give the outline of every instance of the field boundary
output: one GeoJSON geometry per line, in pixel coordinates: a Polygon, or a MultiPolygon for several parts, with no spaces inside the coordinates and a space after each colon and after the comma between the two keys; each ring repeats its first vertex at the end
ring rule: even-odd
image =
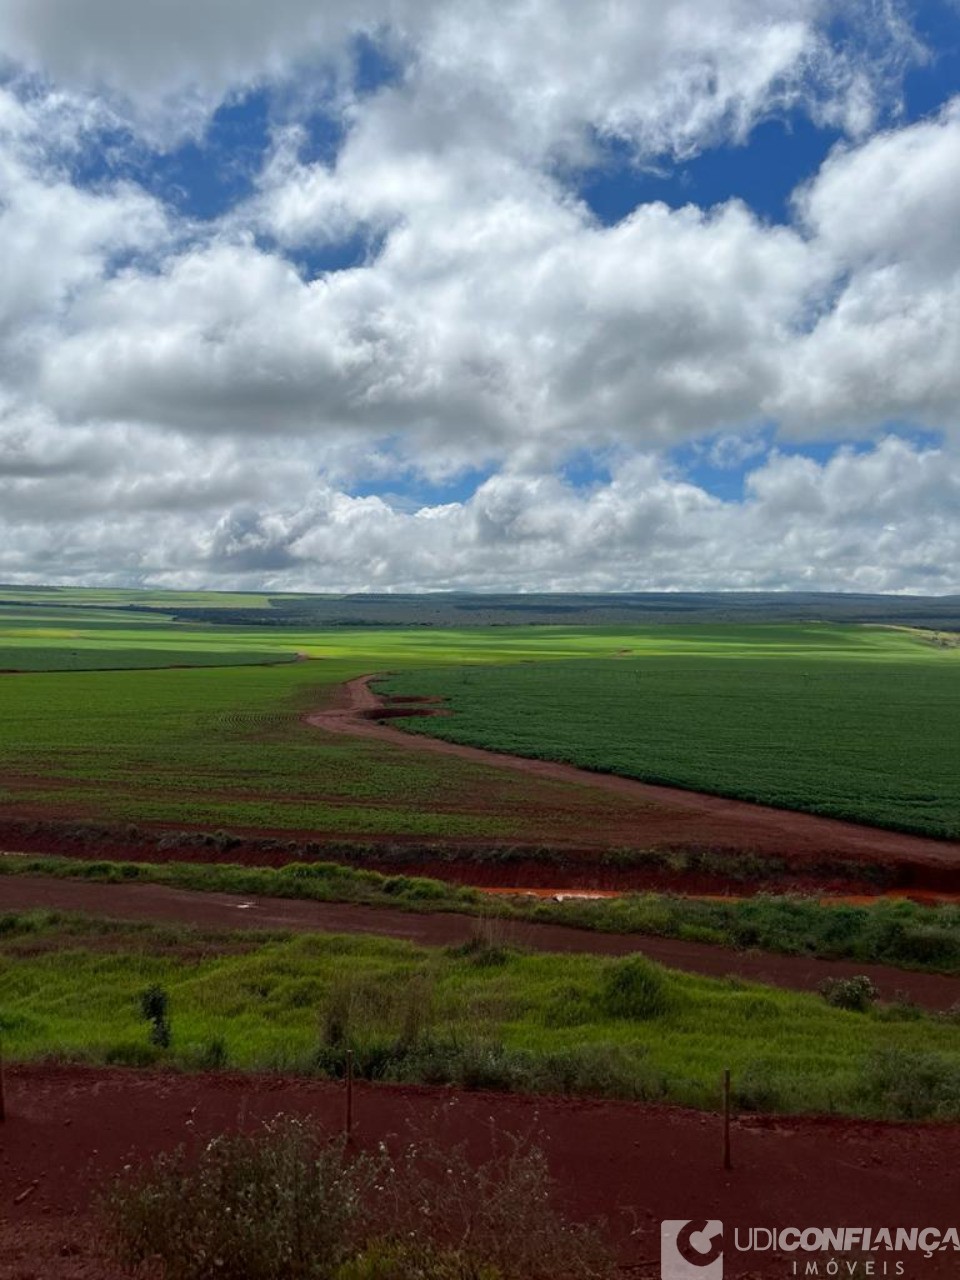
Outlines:
{"type": "Polygon", "coordinates": [[[644,800],[665,811],[694,813],[709,820],[722,820],[741,831],[740,848],[788,852],[793,844],[810,843],[820,854],[861,859],[866,862],[914,862],[941,867],[960,879],[960,843],[914,835],[794,810],[781,809],[704,792],[655,784],[551,761],[513,755],[404,731],[382,721],[411,715],[424,716],[437,713],[436,706],[411,705],[411,698],[401,698],[398,705],[372,691],[369,682],[382,678],[382,673],[369,673],[340,685],[330,706],[307,714],[304,722],[325,732],[375,740],[410,751],[427,751],[577,786],[644,800]]]}

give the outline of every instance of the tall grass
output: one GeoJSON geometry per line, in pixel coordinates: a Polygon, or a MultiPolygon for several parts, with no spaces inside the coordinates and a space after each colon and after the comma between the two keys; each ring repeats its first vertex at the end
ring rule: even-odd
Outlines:
{"type": "Polygon", "coordinates": [[[960,1020],[896,1005],[857,1013],[831,1007],[820,998],[732,980],[709,980],[663,969],[641,959],[519,953],[481,938],[476,946],[445,952],[367,936],[225,937],[219,950],[215,938],[187,930],[40,918],[5,919],[0,944],[0,1025],[6,1053],[16,1061],[54,1056],[80,1061],[279,1070],[338,1076],[350,1048],[360,1075],[375,1079],[664,1100],[713,1108],[721,1071],[733,1070],[739,1105],[762,1110],[819,1111],[872,1115],[927,1113],[960,1116],[960,1099],[950,1082],[960,1071],[960,1020]],[[894,1084],[877,1083],[876,1062],[932,1061],[936,1070],[920,1099],[909,1096],[909,1070],[894,1084]],[[152,1043],[140,999],[151,986],[166,993],[169,1048],[152,1043]]]}

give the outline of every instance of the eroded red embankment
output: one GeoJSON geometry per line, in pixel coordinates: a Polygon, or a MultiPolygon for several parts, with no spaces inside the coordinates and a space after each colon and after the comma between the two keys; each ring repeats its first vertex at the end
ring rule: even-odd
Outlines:
{"type": "MultiPolygon", "coordinates": [[[[911,902],[928,906],[957,905],[960,901],[960,893],[941,893],[930,891],[902,891],[898,890],[867,894],[839,893],[815,897],[819,906],[873,906],[880,902],[911,902]]],[[[624,891],[549,887],[528,888],[512,886],[485,886],[477,886],[479,892],[495,897],[532,898],[545,901],[590,901],[613,900],[627,896],[624,891]]],[[[699,900],[724,902],[745,901],[754,895],[738,893],[693,893],[685,895],[699,900]]]]}
{"type": "MultiPolygon", "coordinates": [[[[885,1125],[836,1119],[743,1117],[733,1123],[733,1170],[723,1171],[718,1118],[670,1107],[607,1101],[536,1098],[413,1087],[357,1085],[355,1100],[355,1142],[360,1149],[385,1141],[428,1140],[441,1150],[465,1142],[473,1160],[487,1159],[496,1140],[502,1150],[509,1134],[532,1138],[546,1153],[562,1207],[575,1220],[604,1220],[628,1274],[646,1280],[658,1276],[661,1219],[719,1218],[728,1227],[853,1225],[946,1227],[955,1223],[960,1126],[885,1125]]],[[[105,1181],[147,1156],[182,1143],[195,1150],[215,1134],[284,1113],[307,1115],[333,1134],[342,1127],[344,1094],[336,1084],[273,1076],[167,1074],[117,1069],[36,1067],[7,1071],[8,1120],[0,1132],[0,1277],[19,1280],[120,1280],[96,1255],[87,1217],[91,1196],[105,1181]]],[[[740,1280],[790,1276],[788,1258],[729,1251],[725,1275],[740,1280]]],[[[957,1275],[957,1259],[951,1253],[923,1260],[910,1256],[907,1273],[939,1280],[957,1275]]]]}
{"type": "MultiPolygon", "coordinates": [[[[129,828],[24,817],[0,819],[0,853],[156,863],[185,861],[275,868],[299,861],[336,861],[383,873],[424,876],[498,892],[525,889],[550,896],[555,892],[595,892],[614,896],[628,892],[676,892],[699,896],[751,895],[762,892],[877,896],[877,867],[851,860],[825,868],[807,859],[781,856],[761,878],[724,874],[722,860],[692,871],[681,862],[659,859],[630,863],[587,841],[593,835],[586,820],[578,841],[546,839],[535,842],[513,841],[508,857],[487,839],[450,837],[425,842],[422,836],[366,835],[351,843],[327,831],[232,830],[226,844],[216,836],[158,824],[129,828]]],[[[881,881],[899,886],[896,892],[923,900],[930,896],[949,898],[957,881],[955,872],[914,864],[885,865],[881,881]]]]}

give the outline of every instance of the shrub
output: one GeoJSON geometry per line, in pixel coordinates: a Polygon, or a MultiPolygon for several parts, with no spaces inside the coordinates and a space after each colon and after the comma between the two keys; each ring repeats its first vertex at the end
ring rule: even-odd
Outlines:
{"type": "Polygon", "coordinates": [[[691,923],[683,923],[679,927],[677,936],[686,941],[722,946],[727,944],[728,936],[723,930],[706,925],[691,923]]]}
{"type": "Polygon", "coordinates": [[[341,1145],[322,1144],[313,1129],[300,1120],[279,1115],[258,1134],[214,1138],[192,1166],[183,1149],[158,1157],[141,1172],[127,1176],[113,1188],[105,1203],[120,1260],[134,1268],[152,1258],[161,1260],[165,1280],[327,1280],[349,1255],[347,1242],[361,1215],[361,1198],[370,1179],[371,1163],[361,1158],[345,1162],[341,1145]]]}
{"type": "Polygon", "coordinates": [[[867,1012],[880,994],[870,978],[864,975],[857,975],[850,978],[826,978],[818,986],[817,991],[832,1007],[858,1012],[867,1012]]]}
{"type": "Polygon", "coordinates": [[[874,1051],[865,1062],[862,1079],[862,1089],[867,1101],[896,1119],[956,1118],[960,1113],[960,1066],[938,1053],[912,1051],[896,1048],[885,1048],[874,1051]]]}
{"type": "Polygon", "coordinates": [[[752,1021],[772,1021],[781,1018],[781,1010],[776,1001],[766,996],[760,995],[746,994],[736,1002],[738,1010],[743,1017],[752,1021]]]}
{"type": "Polygon", "coordinates": [[[762,1112],[780,1110],[784,1108],[784,1099],[776,1077],[777,1073],[770,1063],[765,1061],[753,1061],[748,1063],[740,1074],[734,1079],[732,1093],[734,1104],[740,1110],[751,1112],[762,1112]]]}
{"type": "Polygon", "coordinates": [[[414,973],[406,982],[399,1000],[399,1024],[397,1044],[398,1049],[405,1053],[415,1050],[426,1037],[432,1022],[435,984],[432,976],[425,973],[414,973]]]}
{"type": "Polygon", "coordinates": [[[663,1015],[670,1007],[670,993],[667,979],[662,969],[642,956],[636,955],[613,963],[607,969],[602,980],[601,995],[601,1009],[608,1017],[638,1020],[649,1020],[663,1015]]]}
{"type": "Polygon", "coordinates": [[[448,954],[457,958],[464,958],[481,967],[497,967],[505,965],[511,957],[511,952],[507,944],[509,933],[508,921],[492,916],[480,916],[474,920],[471,937],[465,944],[448,949],[448,954]]]}
{"type": "Polygon", "coordinates": [[[278,1116],[257,1134],[215,1138],[193,1162],[182,1148],[119,1180],[103,1202],[116,1255],[130,1268],[158,1262],[165,1280],[423,1280],[607,1280],[613,1276],[612,1261],[597,1233],[569,1223],[555,1210],[545,1157],[525,1142],[493,1135],[494,1157],[477,1166],[462,1147],[440,1148],[432,1137],[403,1143],[396,1163],[383,1145],[378,1156],[350,1156],[342,1142],[327,1142],[305,1121],[278,1116]]]}
{"type": "Polygon", "coordinates": [[[905,1022],[922,1021],[929,1016],[926,1010],[915,1002],[907,991],[896,990],[893,1001],[879,1011],[877,1016],[883,1021],[894,1022],[905,1022]]]}
{"type": "Polygon", "coordinates": [[[511,1051],[501,1044],[472,1042],[460,1047],[457,1064],[459,1081],[467,1090],[497,1090],[510,1091],[517,1088],[527,1076],[532,1065],[528,1056],[516,1050],[511,1051]]]}
{"type": "Polygon", "coordinates": [[[474,938],[458,947],[449,948],[448,954],[453,957],[467,960],[478,967],[503,967],[511,957],[508,949],[502,946],[486,942],[478,938],[474,938]]]}
{"type": "Polygon", "coordinates": [[[143,1018],[151,1023],[150,1042],[160,1049],[169,1048],[171,1041],[171,1028],[167,1017],[168,1003],[168,995],[162,987],[153,985],[141,994],[140,1005],[143,1018]]]}
{"type": "Polygon", "coordinates": [[[621,1045],[588,1044],[544,1055],[538,1059],[532,1084],[541,1092],[629,1098],[658,1099],[667,1093],[665,1078],[643,1060],[648,1050],[638,1046],[628,1049],[621,1045]]]}
{"type": "Polygon", "coordinates": [[[355,1002],[355,990],[353,984],[348,981],[338,981],[331,985],[323,1015],[321,1035],[323,1044],[332,1048],[339,1048],[350,1042],[352,1015],[355,1002]]]}
{"type": "Polygon", "coordinates": [[[556,986],[544,1002],[543,1019],[545,1025],[555,1027],[575,1027],[595,1021],[597,1017],[594,994],[586,983],[582,984],[567,982],[556,986]]]}
{"type": "MultiPolygon", "coordinates": [[[[494,1155],[479,1167],[469,1160],[464,1146],[443,1150],[431,1139],[412,1143],[395,1169],[394,1223],[403,1239],[438,1240],[449,1250],[442,1261],[460,1270],[427,1272],[429,1280],[545,1280],[600,1280],[614,1275],[613,1263],[597,1232],[568,1223],[556,1209],[546,1159],[542,1151],[519,1138],[493,1135],[494,1155]]],[[[414,1280],[418,1272],[397,1273],[396,1280],[414,1280]]]]}
{"type": "Polygon", "coordinates": [[[889,948],[890,958],[895,962],[913,966],[955,968],[960,958],[960,939],[955,931],[931,926],[919,926],[902,930],[894,945],[889,948]]]}

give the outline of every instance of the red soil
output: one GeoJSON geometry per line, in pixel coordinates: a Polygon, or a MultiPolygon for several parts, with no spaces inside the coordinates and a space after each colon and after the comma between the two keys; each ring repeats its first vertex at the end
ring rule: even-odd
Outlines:
{"type": "MultiPolygon", "coordinates": [[[[183,830],[155,824],[140,826],[132,836],[124,827],[51,821],[48,814],[37,813],[36,818],[0,818],[0,852],[155,863],[192,861],[204,863],[280,867],[292,862],[317,859],[341,862],[384,873],[423,876],[496,891],[569,892],[598,892],[615,896],[628,892],[676,892],[704,896],[728,896],[732,885],[742,897],[757,893],[846,894],[873,900],[878,894],[867,865],[859,875],[853,861],[827,875],[807,861],[781,857],[782,868],[756,879],[733,880],[720,871],[691,871],[666,865],[625,865],[604,858],[604,849],[579,843],[530,849],[528,856],[515,856],[525,845],[516,840],[510,859],[485,856],[489,839],[454,838],[425,842],[422,837],[383,835],[357,838],[355,852],[340,838],[325,838],[317,832],[237,831],[227,848],[218,847],[214,840],[185,843],[166,841],[168,833],[183,830]]],[[[903,894],[919,900],[950,899],[958,880],[954,873],[909,863],[886,869],[903,894]]]]}
{"type": "MultiPolygon", "coordinates": [[[[533,778],[560,782],[597,793],[595,823],[589,835],[598,845],[611,844],[743,850],[804,860],[836,858],[934,868],[952,881],[960,866],[960,844],[893,832],[852,823],[584,770],[568,765],[524,758],[404,732],[381,722],[396,715],[398,710],[372,692],[368,675],[346,683],[332,706],[307,716],[307,722],[325,732],[371,739],[409,751],[437,753],[528,775],[533,778]],[[644,805],[642,825],[634,825],[626,840],[623,829],[611,828],[603,797],[633,800],[644,805]]],[[[429,708],[418,708],[416,714],[433,714],[429,708]]]]}
{"type": "MultiPolygon", "coordinates": [[[[359,905],[188,891],[159,885],[111,885],[25,876],[0,877],[0,912],[36,909],[82,911],[102,917],[133,921],[174,922],[214,929],[247,929],[365,934],[397,938],[426,946],[457,946],[477,936],[478,918],[450,913],[418,913],[359,905]]],[[[670,967],[714,977],[736,975],[741,979],[812,992],[824,978],[865,974],[873,980],[883,999],[892,1000],[899,993],[927,1007],[946,1010],[960,999],[960,978],[853,962],[735,950],[708,944],[647,936],[606,934],[559,925],[497,920],[490,925],[500,943],[550,952],[583,953],[620,956],[639,952],[670,967]]]]}
{"type": "MultiPolygon", "coordinates": [[[[872,906],[881,901],[908,902],[931,906],[960,904],[960,893],[885,891],[881,893],[861,894],[838,893],[816,897],[819,905],[834,906],[872,906]]],[[[478,886],[478,891],[496,897],[532,898],[549,901],[580,900],[609,900],[627,896],[623,891],[586,889],[552,888],[531,888],[478,886]]],[[[756,895],[725,893],[719,894],[699,893],[689,893],[684,896],[710,901],[742,901],[756,895]]]]}
{"type": "MultiPolygon", "coordinates": [[[[563,1210],[579,1221],[605,1218],[627,1274],[645,1280],[659,1276],[660,1219],[721,1219],[727,1228],[857,1225],[948,1228],[956,1223],[960,1126],[890,1125],[822,1118],[744,1117],[733,1123],[733,1170],[723,1172],[718,1118],[670,1107],[616,1102],[510,1096],[415,1087],[358,1085],[355,1100],[355,1139],[359,1147],[426,1136],[441,1147],[466,1142],[473,1159],[485,1159],[495,1138],[510,1134],[529,1137],[546,1152],[563,1210]]],[[[194,1076],[115,1069],[14,1067],[7,1075],[7,1123],[0,1127],[0,1280],[116,1280],[99,1256],[90,1231],[92,1195],[127,1166],[182,1143],[194,1149],[216,1133],[254,1124],[279,1112],[308,1115],[333,1134],[341,1129],[344,1105],[342,1085],[298,1079],[231,1074],[194,1076]]],[[[727,1250],[726,1277],[789,1277],[794,1255],[743,1254],[727,1250]]],[[[906,1254],[906,1275],[920,1278],[957,1277],[958,1261],[953,1253],[930,1258],[906,1254]]]]}

